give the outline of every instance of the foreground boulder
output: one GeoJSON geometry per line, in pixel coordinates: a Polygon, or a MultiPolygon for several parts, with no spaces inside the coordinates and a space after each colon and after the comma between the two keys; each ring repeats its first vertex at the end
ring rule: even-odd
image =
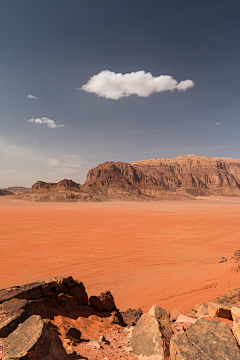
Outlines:
{"type": "Polygon", "coordinates": [[[169,350],[170,340],[173,334],[173,329],[172,331],[171,324],[170,311],[167,310],[155,304],[151,308],[148,313],[149,314],[155,317],[155,318],[158,322],[159,326],[159,329],[162,335],[163,339],[164,354],[166,358],[167,357],[169,356],[169,350]]]}
{"type": "Polygon", "coordinates": [[[131,340],[131,345],[133,354],[143,360],[148,359],[160,360],[164,360],[164,346],[162,334],[159,328],[159,324],[155,317],[149,314],[143,314],[135,327],[134,327],[131,340]]]}
{"type": "Polygon", "coordinates": [[[193,360],[233,360],[240,359],[240,351],[237,342],[230,329],[229,325],[224,322],[218,321],[209,321],[202,318],[195,323],[191,325],[186,331],[177,336],[172,338],[170,344],[170,348],[171,360],[186,360],[184,359],[193,360]]]}
{"type": "Polygon", "coordinates": [[[8,354],[7,359],[12,360],[20,359],[29,360],[34,360],[38,359],[45,360],[67,360],[68,358],[66,351],[63,347],[58,335],[57,331],[53,325],[47,320],[42,320],[40,316],[34,315],[29,317],[26,321],[18,326],[16,330],[11,333],[7,338],[8,350],[8,354]]]}

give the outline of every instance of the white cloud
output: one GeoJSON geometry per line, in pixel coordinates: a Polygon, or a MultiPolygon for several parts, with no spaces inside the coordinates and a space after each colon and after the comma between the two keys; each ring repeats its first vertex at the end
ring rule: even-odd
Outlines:
{"type": "Polygon", "coordinates": [[[48,158],[47,161],[48,164],[55,167],[56,165],[57,167],[60,163],[60,160],[51,158],[48,158]]]}
{"type": "Polygon", "coordinates": [[[39,99],[35,96],[31,95],[27,95],[27,97],[25,98],[32,99],[39,99]]]}
{"type": "Polygon", "coordinates": [[[78,155],[74,154],[72,155],[65,155],[60,158],[62,159],[51,158],[47,158],[46,163],[47,161],[47,164],[56,168],[58,167],[59,168],[62,170],[64,168],[68,168],[68,169],[72,168],[73,169],[77,168],[81,168],[81,164],[82,160],[78,155]]]}
{"type": "Polygon", "coordinates": [[[220,123],[218,122],[216,122],[215,125],[220,125],[220,123]]]}
{"type": "Polygon", "coordinates": [[[141,97],[147,97],[154,92],[173,91],[177,89],[179,91],[185,91],[194,86],[194,82],[191,80],[184,80],[179,83],[171,76],[167,75],[163,75],[155,77],[149,72],[141,71],[123,74],[121,73],[115,73],[105,69],[96,75],[92,76],[87,83],[76,90],[83,90],[87,92],[94,93],[100,97],[117,100],[123,97],[128,97],[135,94],[141,97]]]}
{"type": "Polygon", "coordinates": [[[63,127],[66,125],[56,125],[54,121],[54,120],[49,119],[46,117],[41,117],[43,118],[38,118],[34,119],[34,118],[27,120],[29,122],[39,124],[47,124],[48,127],[53,128],[59,127],[63,127]]]}
{"type": "Polygon", "coordinates": [[[60,177],[65,178],[75,176],[77,175],[75,174],[79,174],[80,168],[82,168],[82,158],[77,155],[73,154],[74,155],[65,155],[60,157],[60,159],[54,158],[47,158],[46,161],[47,165],[52,167],[50,174],[52,176],[57,176],[58,179],[60,177]]]}

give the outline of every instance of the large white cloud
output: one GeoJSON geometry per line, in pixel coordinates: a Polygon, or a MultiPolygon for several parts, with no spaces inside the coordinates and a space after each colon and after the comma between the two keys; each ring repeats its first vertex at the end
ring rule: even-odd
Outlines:
{"type": "Polygon", "coordinates": [[[66,126],[61,124],[59,125],[55,124],[54,120],[52,120],[46,117],[41,117],[43,118],[35,118],[34,120],[34,118],[27,120],[29,122],[39,124],[47,124],[48,127],[53,128],[59,127],[63,127],[66,126]]]}
{"type": "Polygon", "coordinates": [[[83,90],[87,92],[94,93],[100,97],[117,100],[123,97],[128,97],[135,94],[141,97],[146,97],[155,92],[172,91],[176,90],[181,91],[185,91],[194,86],[194,82],[191,80],[184,80],[179,83],[171,76],[167,75],[162,75],[155,77],[149,72],[141,71],[123,74],[121,73],[115,73],[105,69],[96,75],[92,76],[87,83],[76,90],[83,90]]]}

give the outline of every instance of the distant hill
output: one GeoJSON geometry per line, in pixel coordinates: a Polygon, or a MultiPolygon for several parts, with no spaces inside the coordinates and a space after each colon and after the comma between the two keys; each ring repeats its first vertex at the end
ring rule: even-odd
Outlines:
{"type": "Polygon", "coordinates": [[[12,195],[16,195],[14,193],[3,189],[0,189],[0,196],[12,195]]]}
{"type": "Polygon", "coordinates": [[[39,181],[31,187],[33,188],[20,196],[22,198],[38,201],[74,200],[91,201],[118,200],[150,200],[162,198],[180,199],[187,198],[192,199],[198,196],[217,195],[240,196],[240,160],[201,157],[193,155],[188,155],[171,159],[155,159],[138,161],[129,163],[117,162],[107,162],[99,165],[88,172],[86,182],[82,185],[76,183],[71,180],[64,179],[58,183],[47,183],[39,181]]]}
{"type": "Polygon", "coordinates": [[[9,191],[15,194],[17,194],[30,190],[30,188],[28,188],[20,186],[12,186],[14,187],[10,187],[2,189],[2,190],[7,191],[9,191]]]}

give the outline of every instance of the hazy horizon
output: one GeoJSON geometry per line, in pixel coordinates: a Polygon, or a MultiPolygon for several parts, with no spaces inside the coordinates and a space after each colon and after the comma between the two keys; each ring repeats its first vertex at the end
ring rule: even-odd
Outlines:
{"type": "Polygon", "coordinates": [[[239,136],[240,124],[239,120],[240,54],[239,42],[240,32],[239,18],[240,2],[236,0],[218,0],[195,2],[188,0],[168,2],[164,1],[122,0],[111,1],[107,0],[89,2],[69,0],[40,0],[19,2],[10,0],[1,3],[0,20],[1,81],[0,90],[1,119],[0,124],[0,188],[15,186],[30,186],[37,181],[57,182],[66,177],[80,183],[84,182],[88,170],[103,162],[112,161],[128,162],[156,158],[173,158],[190,154],[200,156],[238,159],[240,151],[239,136]]]}

